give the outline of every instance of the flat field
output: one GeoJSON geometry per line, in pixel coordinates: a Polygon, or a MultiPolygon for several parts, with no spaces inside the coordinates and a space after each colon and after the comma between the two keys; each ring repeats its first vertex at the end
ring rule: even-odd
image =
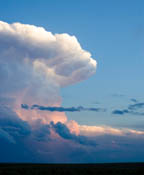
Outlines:
{"type": "Polygon", "coordinates": [[[32,163],[26,164],[14,164],[8,163],[10,164],[0,164],[0,175],[144,175],[144,163],[114,163],[96,164],[30,164],[32,163]]]}

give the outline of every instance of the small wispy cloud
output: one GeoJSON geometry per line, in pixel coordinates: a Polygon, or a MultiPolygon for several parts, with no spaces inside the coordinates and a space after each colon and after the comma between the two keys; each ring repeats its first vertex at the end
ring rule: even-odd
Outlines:
{"type": "Polygon", "coordinates": [[[115,109],[117,110],[113,110],[112,113],[113,114],[123,115],[127,113],[128,113],[130,112],[126,109],[120,110],[122,109],[115,109]]]}
{"type": "Polygon", "coordinates": [[[130,101],[134,102],[134,104],[131,104],[126,107],[128,108],[122,109],[116,109],[112,111],[112,114],[123,115],[127,114],[136,115],[144,116],[144,110],[143,112],[144,106],[144,102],[137,102],[139,101],[133,98],[129,100],[132,100],[130,101]]]}
{"type": "Polygon", "coordinates": [[[138,101],[137,99],[133,98],[130,99],[130,100],[135,103],[139,102],[138,101]]]}
{"type": "Polygon", "coordinates": [[[120,93],[116,93],[112,94],[112,97],[125,97],[125,95],[120,93]]]}
{"type": "Polygon", "coordinates": [[[38,110],[45,111],[56,112],[54,111],[61,112],[75,112],[88,111],[101,112],[105,112],[106,110],[107,109],[99,108],[87,108],[82,106],[74,107],[66,107],[68,108],[64,107],[60,107],[52,106],[54,107],[48,106],[42,106],[35,104],[31,106],[30,106],[26,104],[21,104],[21,108],[28,110],[32,110],[36,109],[38,110]]]}
{"type": "Polygon", "coordinates": [[[141,109],[144,108],[144,103],[143,102],[141,103],[136,103],[128,106],[128,109],[133,110],[141,109]]]}

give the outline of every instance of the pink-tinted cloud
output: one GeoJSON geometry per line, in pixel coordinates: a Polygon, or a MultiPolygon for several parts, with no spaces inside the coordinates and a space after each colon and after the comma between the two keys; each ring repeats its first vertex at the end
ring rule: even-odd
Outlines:
{"type": "Polygon", "coordinates": [[[87,136],[93,136],[108,135],[122,136],[133,135],[140,135],[144,136],[144,131],[137,130],[126,128],[119,128],[121,129],[111,127],[109,126],[93,126],[83,125],[79,125],[79,128],[80,134],[87,136]]]}

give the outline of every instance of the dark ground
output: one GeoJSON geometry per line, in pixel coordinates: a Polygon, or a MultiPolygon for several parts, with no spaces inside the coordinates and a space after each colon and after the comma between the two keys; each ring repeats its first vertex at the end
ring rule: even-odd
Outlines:
{"type": "Polygon", "coordinates": [[[111,163],[107,164],[0,164],[0,175],[25,175],[70,175],[114,175],[144,175],[144,163],[111,163]]]}

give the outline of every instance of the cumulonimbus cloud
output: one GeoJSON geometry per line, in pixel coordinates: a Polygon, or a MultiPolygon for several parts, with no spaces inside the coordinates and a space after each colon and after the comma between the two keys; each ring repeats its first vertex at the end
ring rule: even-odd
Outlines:
{"type": "MultiPolygon", "coordinates": [[[[120,157],[115,155],[116,152],[119,153],[123,153],[123,149],[119,152],[120,148],[114,151],[115,146],[119,146],[121,139],[113,141],[114,135],[118,136],[135,135],[141,137],[138,139],[144,138],[144,132],[137,130],[128,130],[112,128],[113,127],[80,125],[75,121],[68,121],[64,111],[80,110],[80,108],[62,108],[61,105],[62,100],[59,92],[60,88],[82,81],[86,79],[95,73],[97,62],[92,58],[90,53],[82,49],[76,37],[65,33],[63,34],[53,34],[40,27],[18,23],[9,24],[0,20],[0,147],[0,162],[13,162],[11,161],[20,162],[62,162],[92,162],[101,161],[101,155],[106,153],[108,155],[102,159],[113,160],[112,157],[120,157]],[[105,139],[109,139],[108,135],[112,135],[109,146],[113,150],[108,152],[108,144],[105,144],[105,139]],[[99,135],[102,135],[104,139],[103,148],[97,141],[99,135]],[[34,104],[38,104],[38,110],[25,110],[34,104]],[[21,107],[21,104],[28,104],[21,107]],[[41,108],[45,106],[49,108],[41,108]]],[[[94,108],[86,108],[86,110],[92,110],[97,111],[100,109],[94,108]]],[[[135,145],[132,150],[137,151],[137,147],[135,145]]],[[[137,137],[135,142],[131,143],[137,143],[137,137]]],[[[139,145],[141,146],[141,141],[139,145]]]]}
{"type": "MultiPolygon", "coordinates": [[[[72,140],[76,142],[83,143],[87,140],[80,136],[73,134],[78,133],[77,123],[75,122],[67,122],[67,118],[64,112],[69,110],[61,107],[61,97],[59,93],[60,88],[79,82],[86,79],[95,73],[97,62],[92,58],[90,53],[82,49],[76,37],[65,33],[63,34],[53,34],[47,31],[42,27],[37,27],[37,26],[18,23],[9,24],[0,20],[0,82],[1,86],[0,91],[0,106],[6,107],[10,111],[10,116],[16,117],[14,118],[7,123],[5,119],[0,129],[1,137],[4,137],[10,141],[15,143],[15,135],[9,133],[25,134],[24,131],[31,131],[33,136],[40,136],[39,140],[43,138],[45,130],[47,139],[50,134],[50,130],[53,126],[53,131],[65,139],[64,131],[67,131],[67,139],[72,140]],[[25,110],[27,105],[22,105],[21,109],[21,104],[31,105],[36,103],[40,105],[39,107],[39,111],[25,110]],[[42,106],[49,106],[49,111],[42,110],[42,106]],[[61,126],[63,130],[63,134],[57,129],[61,126]],[[71,130],[71,132],[67,127],[68,125],[71,130]],[[32,130],[26,127],[32,127],[32,130]],[[61,123],[67,123],[67,125],[61,123]]],[[[0,115],[8,116],[8,112],[2,113],[3,109],[1,109],[0,115]]],[[[79,110],[79,108],[73,108],[70,110],[79,110]]],[[[98,109],[92,108],[88,110],[93,110],[97,111],[98,109]]],[[[37,106],[33,106],[34,109],[37,106]]]]}
{"type": "MultiPolygon", "coordinates": [[[[90,53],[82,49],[76,37],[70,35],[66,33],[62,34],[53,34],[42,27],[39,27],[32,25],[17,23],[9,24],[0,20],[0,82],[1,86],[0,91],[0,97],[5,98],[13,99],[13,103],[9,103],[12,107],[22,119],[27,120],[30,118],[28,115],[33,116],[33,118],[40,118],[46,122],[51,120],[56,121],[60,119],[57,119],[57,115],[51,117],[51,115],[41,111],[42,117],[39,114],[35,115],[36,112],[29,111],[29,114],[21,109],[21,104],[26,104],[31,105],[36,103],[40,105],[51,106],[55,106],[60,107],[62,99],[59,93],[60,88],[73,84],[86,79],[95,73],[96,69],[97,62],[92,58],[90,53]]],[[[66,121],[66,116],[61,114],[61,122],[62,121],[66,121]]]]}

